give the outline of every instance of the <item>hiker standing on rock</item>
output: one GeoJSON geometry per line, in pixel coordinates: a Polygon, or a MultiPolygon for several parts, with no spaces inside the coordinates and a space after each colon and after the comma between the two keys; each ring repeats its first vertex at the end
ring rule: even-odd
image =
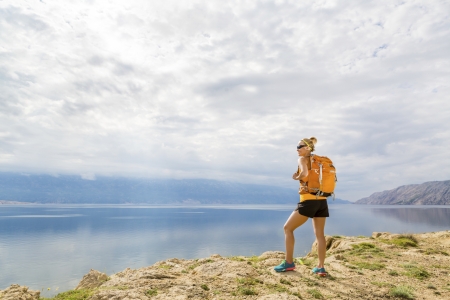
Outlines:
{"type": "Polygon", "coordinates": [[[328,193],[324,193],[322,189],[322,168],[333,168],[325,171],[334,173],[333,184],[332,190],[334,190],[335,174],[335,170],[330,159],[318,156],[310,154],[315,150],[315,145],[318,140],[314,137],[302,139],[297,146],[298,158],[298,168],[297,172],[293,174],[292,179],[300,181],[300,201],[284,225],[286,254],[285,252],[285,259],[282,263],[274,268],[277,272],[293,271],[295,267],[293,256],[295,239],[294,234],[294,230],[305,223],[310,218],[312,218],[314,230],[318,247],[318,264],[311,272],[323,276],[327,274],[325,270],[324,265],[326,250],[326,244],[324,230],[326,219],[329,215],[327,200],[328,193]],[[330,162],[326,165],[322,163],[321,159],[325,159],[330,162]],[[312,169],[312,161],[316,165],[321,166],[312,169]],[[316,177],[320,179],[320,183],[315,184],[316,177]],[[320,175],[314,175],[314,173],[319,173],[320,168],[320,175]],[[319,164],[316,163],[319,159],[319,164]]]}

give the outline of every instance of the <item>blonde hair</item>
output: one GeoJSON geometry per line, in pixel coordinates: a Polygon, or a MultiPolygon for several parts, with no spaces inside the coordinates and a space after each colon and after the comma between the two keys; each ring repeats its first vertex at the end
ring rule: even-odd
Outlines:
{"type": "Polygon", "coordinates": [[[317,142],[317,138],[315,137],[310,137],[309,139],[307,138],[302,139],[299,143],[302,141],[308,146],[311,152],[313,152],[315,149],[315,145],[317,142]]]}

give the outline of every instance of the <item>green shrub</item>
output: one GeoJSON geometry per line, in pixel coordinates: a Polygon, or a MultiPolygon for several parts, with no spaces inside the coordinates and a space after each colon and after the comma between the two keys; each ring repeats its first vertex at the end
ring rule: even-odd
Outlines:
{"type": "Polygon", "coordinates": [[[408,299],[414,299],[414,296],[412,288],[408,286],[399,286],[392,288],[389,293],[391,296],[396,297],[408,299]]]}
{"type": "Polygon", "coordinates": [[[240,294],[245,295],[257,295],[257,292],[253,289],[245,287],[239,287],[238,290],[240,294]]]}
{"type": "Polygon", "coordinates": [[[371,282],[371,284],[372,284],[379,287],[385,287],[390,286],[393,284],[382,282],[371,282]]]}
{"type": "Polygon", "coordinates": [[[302,265],[308,266],[308,267],[312,265],[314,261],[312,259],[302,258],[298,258],[293,260],[302,265]]]}
{"type": "Polygon", "coordinates": [[[262,284],[263,282],[262,280],[255,278],[251,277],[248,277],[244,278],[236,278],[236,280],[239,284],[248,285],[256,285],[257,283],[262,284]]]}
{"type": "Polygon", "coordinates": [[[424,253],[427,255],[440,254],[445,256],[449,256],[449,254],[447,252],[433,249],[429,248],[427,249],[426,249],[424,253]]]}
{"type": "Polygon", "coordinates": [[[289,281],[285,279],[281,278],[280,281],[280,283],[292,286],[292,283],[289,281]]]}
{"type": "Polygon", "coordinates": [[[398,276],[400,274],[398,272],[394,270],[390,270],[388,273],[388,275],[394,276],[398,276]]]}
{"type": "Polygon", "coordinates": [[[210,289],[206,284],[202,284],[200,287],[204,290],[207,291],[211,290],[210,289]]]}
{"type": "Polygon", "coordinates": [[[378,263],[359,262],[358,262],[353,263],[360,268],[362,269],[377,270],[383,269],[385,266],[384,264],[378,263]]]}
{"type": "Polygon", "coordinates": [[[155,289],[150,289],[146,291],[145,294],[150,297],[158,295],[157,294],[157,290],[155,289]]]}
{"type": "Polygon", "coordinates": [[[280,293],[287,292],[288,290],[287,288],[278,284],[266,284],[266,287],[271,290],[273,290],[280,293]]]}
{"type": "Polygon", "coordinates": [[[418,242],[416,238],[414,236],[410,235],[401,235],[397,237],[390,240],[383,240],[383,242],[405,248],[410,247],[416,247],[418,246],[418,242]]]}
{"type": "Polygon", "coordinates": [[[316,289],[310,289],[306,291],[314,298],[317,299],[324,299],[323,295],[316,289]]]}
{"type": "Polygon", "coordinates": [[[426,270],[421,267],[419,267],[415,265],[410,264],[406,264],[402,266],[406,269],[406,273],[405,274],[410,277],[413,277],[422,280],[429,277],[430,275],[426,270]]]}
{"type": "Polygon", "coordinates": [[[79,290],[72,290],[65,292],[57,294],[54,298],[42,298],[40,299],[55,300],[85,300],[89,298],[94,292],[94,290],[81,289],[79,290]]]}
{"type": "Polygon", "coordinates": [[[353,244],[352,246],[353,250],[350,251],[349,254],[354,255],[372,254],[375,255],[383,255],[380,253],[384,252],[379,248],[375,246],[375,245],[371,243],[363,242],[364,243],[357,244],[353,244]]]}

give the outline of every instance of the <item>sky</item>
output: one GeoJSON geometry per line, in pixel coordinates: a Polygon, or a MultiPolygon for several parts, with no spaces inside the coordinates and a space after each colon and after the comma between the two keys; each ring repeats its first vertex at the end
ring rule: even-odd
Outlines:
{"type": "Polygon", "coordinates": [[[297,188],[298,183],[290,179],[297,166],[296,146],[300,139],[315,136],[318,140],[315,153],[332,158],[337,170],[336,197],[353,201],[373,193],[407,184],[450,179],[450,122],[450,1],[428,0],[326,1],[322,0],[288,1],[157,1],[139,0],[117,1],[48,1],[0,0],[0,172],[17,172],[25,174],[78,175],[87,180],[94,180],[100,176],[179,179],[200,178],[297,188]]]}

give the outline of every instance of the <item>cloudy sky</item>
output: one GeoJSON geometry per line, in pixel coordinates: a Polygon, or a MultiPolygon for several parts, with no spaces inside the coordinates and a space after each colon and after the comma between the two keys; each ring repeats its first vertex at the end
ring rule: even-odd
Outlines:
{"type": "Polygon", "coordinates": [[[324,0],[304,1],[150,1],[146,0],[100,1],[0,0],[0,171],[48,174],[76,174],[88,180],[101,176],[114,176],[160,178],[202,178],[293,187],[297,184],[290,178],[297,164],[296,144],[303,137],[317,136],[316,154],[329,156],[336,164],[338,175],[337,198],[356,200],[377,191],[394,188],[400,185],[450,179],[450,98],[450,2],[440,0],[328,1],[324,0]]]}

